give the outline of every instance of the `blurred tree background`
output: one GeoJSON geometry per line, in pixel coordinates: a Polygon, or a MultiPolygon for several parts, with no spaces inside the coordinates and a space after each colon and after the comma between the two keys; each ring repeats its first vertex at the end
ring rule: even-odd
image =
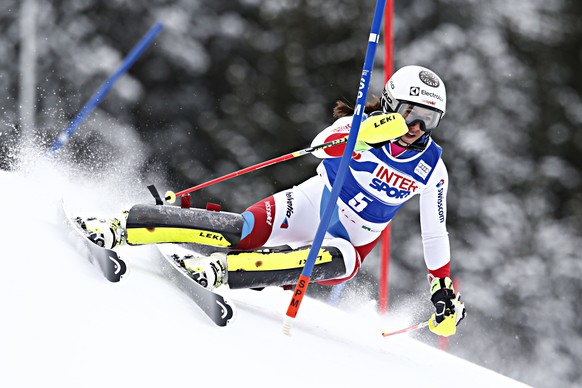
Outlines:
{"type": "MultiPolygon", "coordinates": [[[[95,91],[111,75],[138,40],[158,20],[165,27],[152,46],[119,81],[61,153],[90,171],[130,165],[146,184],[156,183],[162,191],[183,189],[236,170],[308,146],[317,133],[331,123],[331,109],[338,98],[354,104],[375,2],[348,0],[151,0],[146,2],[82,0],[3,0],[0,6],[0,169],[17,168],[18,150],[27,138],[47,149],[95,91]],[[23,76],[34,74],[33,112],[24,112],[22,98],[23,76]],[[35,68],[23,55],[26,39],[35,38],[35,68]],[[27,113],[34,129],[22,125],[27,113]],[[33,17],[35,31],[22,20],[33,17]],[[160,174],[168,181],[150,182],[160,174]],[[36,14],[24,6],[36,3],[36,14]]],[[[582,122],[582,47],[582,3],[572,0],[516,0],[512,1],[420,0],[408,2],[394,1],[394,68],[414,63],[431,68],[445,81],[448,91],[448,112],[433,137],[442,145],[451,180],[448,222],[453,254],[452,270],[457,278],[470,314],[448,346],[452,353],[529,384],[545,386],[582,384],[582,325],[577,318],[582,312],[582,263],[580,259],[582,211],[582,133],[578,132],[582,122]]],[[[406,308],[410,300],[423,300],[422,314],[430,312],[418,219],[418,200],[413,200],[395,217],[392,230],[391,309],[406,308]]],[[[312,176],[318,160],[308,155],[208,188],[194,196],[194,205],[203,206],[206,201],[220,202],[225,210],[242,211],[249,204],[312,176]]],[[[378,274],[378,257],[373,253],[351,287],[374,296],[378,274]]],[[[370,95],[381,94],[383,58],[379,47],[370,95]]],[[[420,336],[429,344],[435,338],[420,336]]]]}

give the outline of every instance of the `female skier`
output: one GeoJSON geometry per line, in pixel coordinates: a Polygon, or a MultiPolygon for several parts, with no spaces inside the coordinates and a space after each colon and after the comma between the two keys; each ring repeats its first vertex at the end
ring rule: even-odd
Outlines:
{"type": "MultiPolygon", "coordinates": [[[[428,328],[438,335],[449,336],[456,332],[456,327],[465,315],[464,305],[454,291],[450,275],[450,246],[446,227],[448,178],[447,170],[441,156],[442,148],[430,137],[446,112],[446,92],[444,82],[431,70],[418,66],[406,66],[394,73],[385,86],[380,100],[366,104],[364,118],[372,121],[377,114],[384,115],[382,123],[395,127],[401,124],[404,129],[397,138],[390,138],[391,131],[381,131],[384,126],[376,124],[365,130],[363,123],[335,209],[311,276],[311,281],[326,285],[334,285],[353,278],[364,260],[378,242],[380,235],[404,203],[419,194],[422,240],[432,302],[436,308],[428,328]]],[[[317,168],[317,175],[294,187],[275,194],[254,204],[241,214],[170,206],[136,205],[130,210],[127,218],[107,220],[79,219],[79,223],[93,241],[112,248],[124,243],[135,245],[155,243],[193,243],[224,248],[203,257],[187,250],[177,251],[175,257],[197,282],[210,289],[226,284],[231,288],[255,288],[293,285],[301,273],[331,190],[346,145],[342,144],[314,152],[314,155],[323,159],[317,168]]],[[[333,114],[336,121],[314,138],[312,146],[348,136],[354,110],[341,101],[336,104],[333,114]]]]}

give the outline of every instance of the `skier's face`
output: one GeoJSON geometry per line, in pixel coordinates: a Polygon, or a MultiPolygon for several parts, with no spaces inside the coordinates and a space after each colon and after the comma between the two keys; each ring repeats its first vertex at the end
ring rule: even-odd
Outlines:
{"type": "Polygon", "coordinates": [[[417,121],[413,122],[415,123],[408,125],[408,132],[404,135],[399,138],[398,143],[403,146],[407,146],[413,143],[423,136],[425,132],[421,128],[421,124],[417,121]]]}
{"type": "Polygon", "coordinates": [[[409,129],[407,133],[399,138],[398,143],[402,146],[406,147],[414,143],[424,135],[426,130],[430,131],[438,125],[442,116],[442,112],[434,108],[420,105],[406,101],[400,101],[396,109],[396,112],[401,114],[405,120],[409,129]]]}

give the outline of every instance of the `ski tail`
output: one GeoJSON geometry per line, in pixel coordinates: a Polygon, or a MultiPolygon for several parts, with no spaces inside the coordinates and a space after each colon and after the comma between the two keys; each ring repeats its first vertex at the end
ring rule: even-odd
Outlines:
{"type": "Polygon", "coordinates": [[[63,200],[59,207],[59,216],[62,222],[67,228],[69,239],[74,245],[76,249],[88,259],[108,281],[115,283],[120,282],[128,273],[128,267],[115,251],[101,247],[90,241],[84,232],[68,213],[63,200]]]}
{"type": "Polygon", "coordinates": [[[232,323],[236,316],[236,309],[233,303],[227,298],[215,292],[209,290],[200,285],[189,276],[186,269],[181,266],[173,257],[175,244],[159,244],[155,246],[158,248],[160,261],[162,265],[162,273],[169,279],[183,292],[219,327],[224,327],[232,323]]]}

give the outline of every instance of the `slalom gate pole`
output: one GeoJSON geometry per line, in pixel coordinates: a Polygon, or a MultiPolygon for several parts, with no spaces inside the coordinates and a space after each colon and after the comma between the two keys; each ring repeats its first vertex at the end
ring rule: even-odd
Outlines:
{"type": "Polygon", "coordinates": [[[87,117],[101,101],[109,91],[113,85],[135,62],[139,57],[152,42],[156,36],[163,27],[162,23],[156,23],[142,38],[134,47],[126,57],[123,62],[113,75],[106,80],[76,116],[69,124],[65,130],[59,134],[51,148],[51,154],[55,153],[68,142],[79,126],[85,121],[87,117]]]}
{"type": "MultiPolygon", "coordinates": [[[[379,288],[378,292],[379,296],[378,302],[379,312],[382,314],[386,314],[388,310],[389,300],[389,277],[391,250],[391,223],[389,223],[386,228],[382,231],[380,243],[380,265],[379,288]]],[[[393,18],[394,0],[387,0],[384,15],[384,84],[387,82],[393,73],[393,49],[394,45],[393,38],[393,18]]]]}
{"type": "Polygon", "coordinates": [[[304,267],[295,287],[286,315],[283,326],[283,333],[290,336],[291,322],[296,316],[310,281],[311,274],[329,224],[332,215],[336,208],[338,197],[344,182],[350,160],[356,143],[365,105],[375,58],[376,49],[379,39],[385,0],[377,0],[375,9],[361,78],[357,95],[357,100],[346,147],[343,154],[331,192],[329,199],[321,219],[304,267]]]}
{"type": "Polygon", "coordinates": [[[209,181],[175,193],[168,191],[165,195],[165,200],[172,204],[175,201],[176,197],[181,197],[185,195],[204,188],[230,179],[268,166],[305,155],[334,146],[345,143],[348,141],[347,137],[343,137],[316,146],[310,147],[284,155],[256,164],[228,174],[221,177],[216,178],[209,181]]]}

